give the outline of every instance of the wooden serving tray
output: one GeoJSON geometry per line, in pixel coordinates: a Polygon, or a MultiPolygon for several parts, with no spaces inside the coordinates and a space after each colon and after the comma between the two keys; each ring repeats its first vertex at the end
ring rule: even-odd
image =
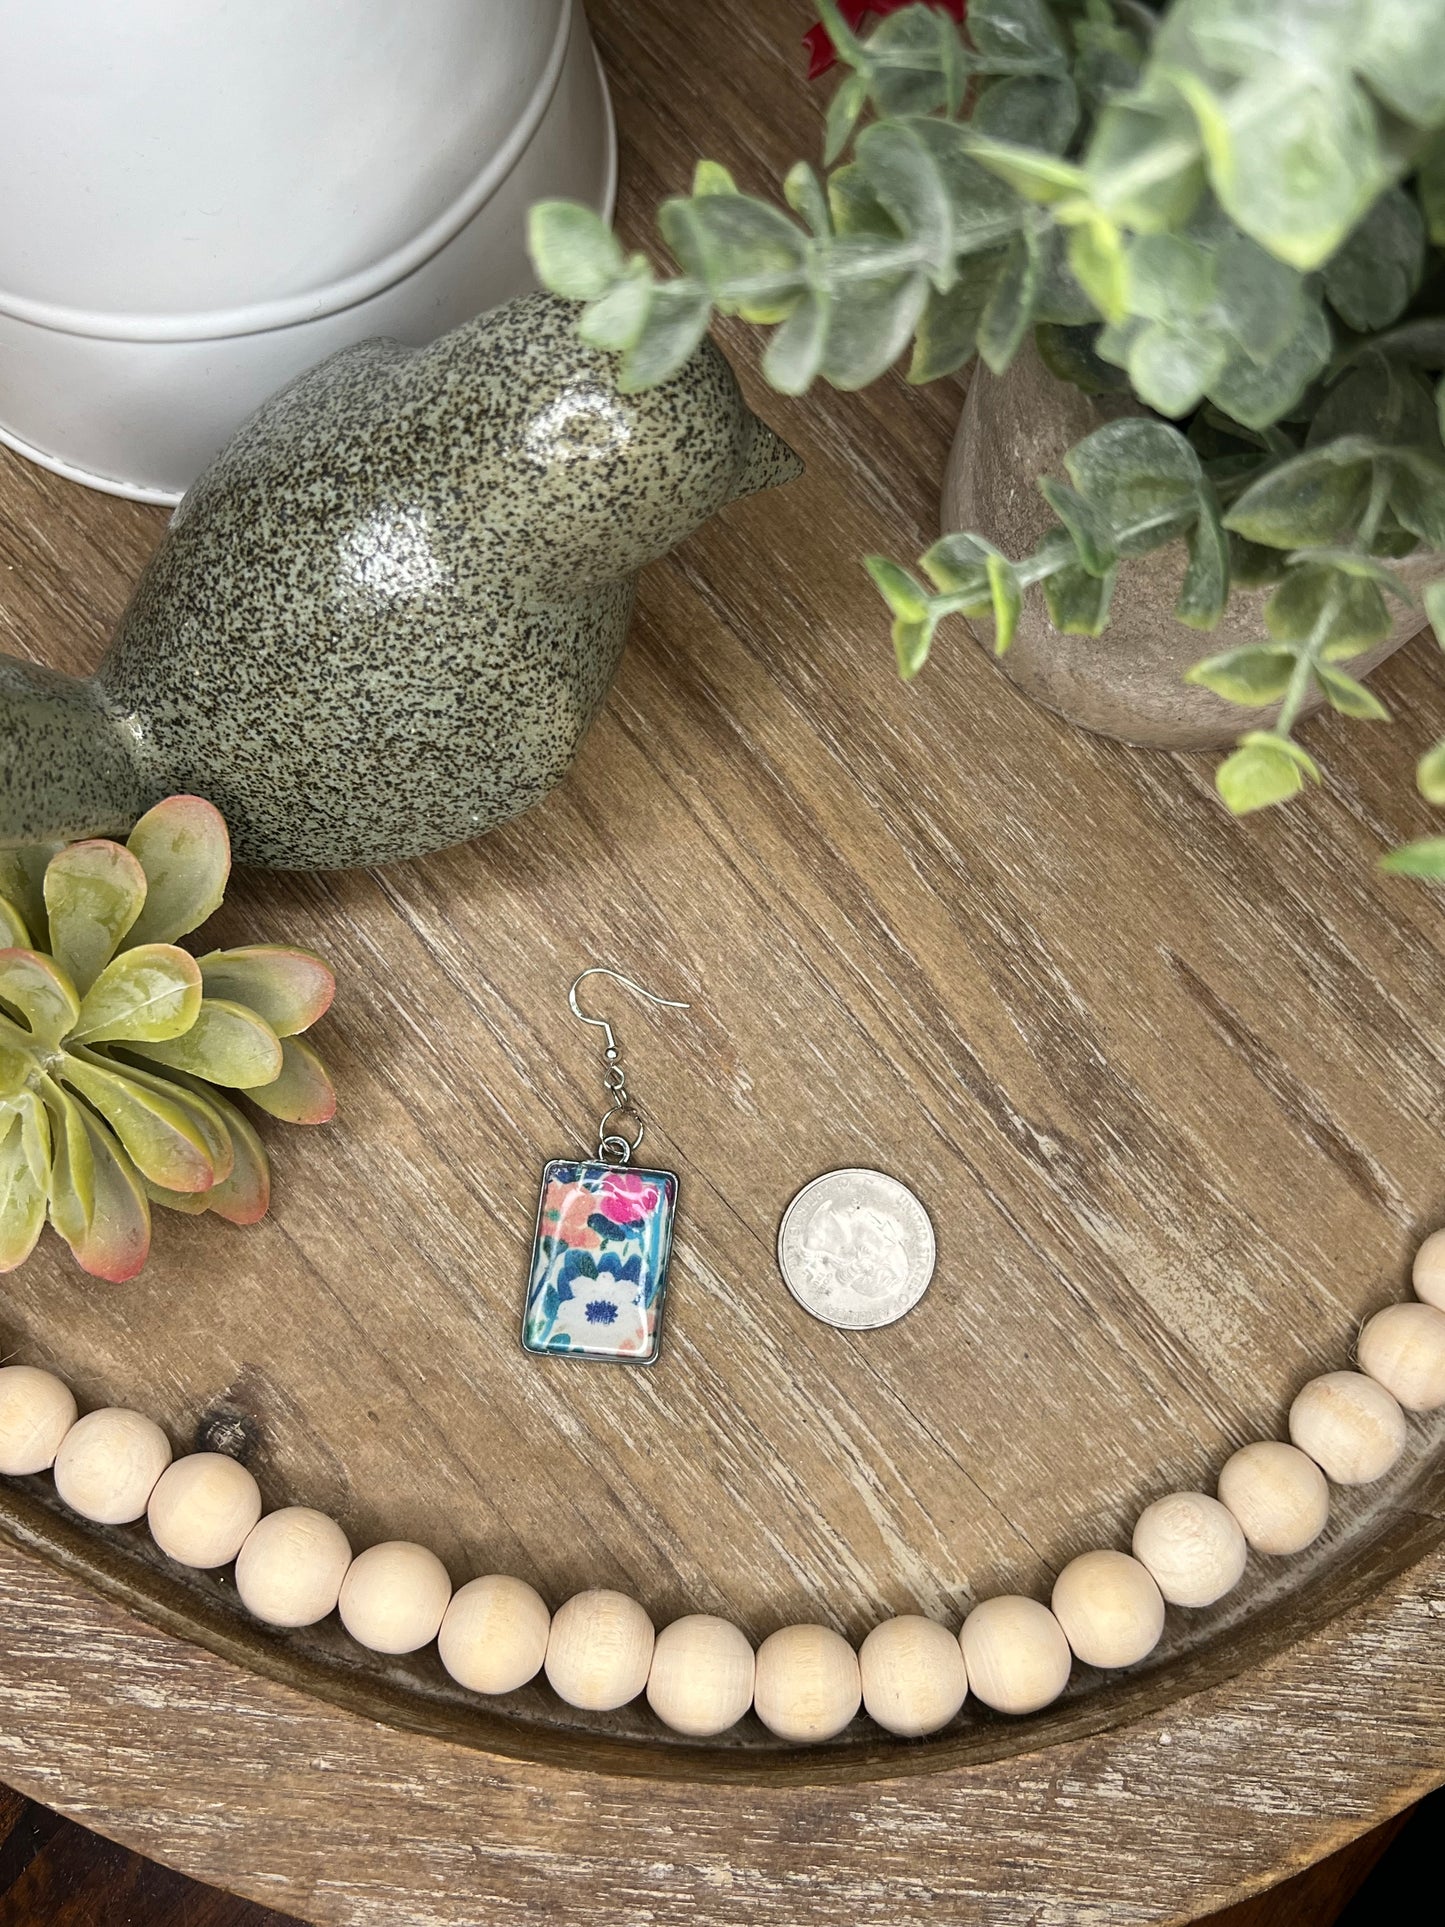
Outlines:
{"type": "MultiPolygon", "coordinates": [[[[569,784],[521,823],[474,846],[375,874],[236,877],[217,940],[297,939],[335,960],[342,990],[319,1035],[342,1092],[334,1127],[272,1131],[275,1209],[253,1230],[163,1215],[148,1270],[119,1289],[83,1277],[52,1239],[0,1292],[3,1352],[62,1370],[86,1404],[132,1403],[193,1442],[243,1450],[268,1496],[333,1511],[353,1539],[420,1538],[462,1578],[510,1570],[556,1601],[588,1583],[626,1588],[662,1623],[687,1609],[726,1613],[754,1635],[818,1616],[853,1636],[900,1609],[950,1618],[992,1590],[1041,1590],[1071,1554],[1126,1537],[1150,1497],[1211,1479],[1234,1445],[1276,1433],[1301,1382],[1346,1360],[1359,1318],[1404,1291],[1409,1252],[1445,1205],[1445,932],[1435,895],[1371,868],[1382,845],[1426,826],[1409,770],[1445,724],[1437,664],[1419,643],[1378,677],[1395,727],[1310,725],[1328,780],[1290,810],[1234,824],[1214,801],[1207,761],[1118,749],[1030,708],[960,632],[911,690],[899,685],[859,553],[926,544],[959,391],[903,387],[784,403],[751,381],[752,341],[731,341],[756,402],[808,460],[803,482],[734,508],[646,576],[625,667],[569,784]],[[694,1011],[618,1010],[633,1083],[655,1122],[648,1153],[681,1173],[679,1234],[663,1359],[655,1370],[590,1370],[524,1356],[516,1329],[540,1163],[585,1141],[598,1108],[593,1038],[566,1014],[566,984],[591,961],[615,962],[694,1011]],[[812,1322],[782,1289],[772,1251],[780,1210],[804,1179],[844,1163],[880,1164],[919,1190],[938,1228],[939,1275],[920,1309],[889,1330],[849,1335],[812,1322]]],[[[227,1581],[177,1575],[137,1531],[91,1532],[59,1514],[42,1479],[0,1491],[0,1776],[171,1865],[319,1922],[838,1923],[1148,1923],[1191,1918],[1322,1854],[1445,1778],[1441,1426],[1417,1423],[1399,1474],[1358,1496],[1308,1558],[1260,1563],[1218,1609],[1175,1614],[1159,1656],[1126,1678],[1086,1672],[1048,1714],[1013,1723],[971,1709],[936,1741],[892,1743],[865,1722],[815,1752],[782,1749],[754,1721],[706,1748],[669,1738],[642,1705],[606,1719],[573,1714],[539,1686],[492,1706],[454,1690],[435,1659],[371,1659],[331,1630],[281,1638],[247,1622],[227,1581]]],[[[818,143],[820,102],[799,77],[806,5],[597,0],[593,10],[623,126],[626,228],[710,153],[759,188],[818,143]]],[[[7,459],[0,466],[0,646],[60,666],[94,661],[162,520],[7,459]]]]}

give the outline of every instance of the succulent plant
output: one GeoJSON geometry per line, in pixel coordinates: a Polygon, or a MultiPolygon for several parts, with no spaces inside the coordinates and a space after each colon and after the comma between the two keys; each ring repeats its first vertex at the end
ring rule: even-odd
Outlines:
{"type": "MultiPolygon", "coordinates": [[[[892,11],[865,37],[850,29],[834,0],[819,3],[844,73],[827,112],[824,179],[800,160],[782,183],[789,211],[743,192],[723,167],[701,161],[690,193],[663,204],[658,226],[682,273],[663,280],[585,207],[544,202],[532,211],[532,254],[545,284],[584,302],[582,335],[624,355],[624,380],[640,387],[670,376],[718,312],[772,327],[762,372],[777,390],[800,394],[818,377],[847,390],[875,380],[911,345],[910,381],[931,382],[975,355],[1000,373],[1031,334],[1050,369],[1089,391],[1129,390],[1154,416],[1113,421],[1070,451],[1063,476],[1039,479],[1058,522],[1031,557],[1006,557],[979,534],[949,534],[921,559],[926,582],[887,558],[870,558],[905,676],[921,669],[940,621],[955,613],[993,616],[997,649],[1007,648],[1025,594],[1041,592],[1060,631],[1100,634],[1120,567],[1183,536],[1190,550],[1177,615],[1202,631],[1215,626],[1233,586],[1271,585],[1267,640],[1201,661],[1191,679],[1244,706],[1280,705],[1272,727],[1250,733],[1219,769],[1220,794],[1237,813],[1289,798],[1319,773],[1292,730],[1313,695],[1353,718],[1382,720],[1386,710],[1346,667],[1391,628],[1388,599],[1414,600],[1390,563],[1417,548],[1445,554],[1445,63],[1439,55],[1445,0],[970,0],[961,26],[932,5],[892,11]]],[[[1445,878],[1445,836],[1394,851],[1390,868],[1445,878]]],[[[1445,743],[1421,760],[1418,786],[1429,801],[1445,805],[1445,743]]],[[[1445,641],[1445,584],[1424,591],[1425,610],[1445,641]]]]}
{"type": "Polygon", "coordinates": [[[269,1166],[258,1132],[223,1090],[239,1091],[270,1116],[293,1123],[323,1123],[335,1113],[334,1089],[316,1053],[299,1036],[327,1010],[336,987],[329,967],[308,951],[268,943],[195,956],[176,943],[220,906],[230,870],[229,839],[221,813],[201,798],[176,795],[141,818],[124,846],[104,838],[0,853],[0,1109],[0,1271],[15,1269],[31,1254],[47,1217],[85,1271],[116,1282],[135,1276],[149,1253],[152,1202],[183,1212],[213,1211],[236,1225],[254,1222],[269,1208],[269,1166]]]}

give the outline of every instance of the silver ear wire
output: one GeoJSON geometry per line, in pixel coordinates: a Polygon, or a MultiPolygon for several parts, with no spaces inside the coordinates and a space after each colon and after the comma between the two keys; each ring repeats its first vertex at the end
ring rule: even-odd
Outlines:
{"type": "Polygon", "coordinates": [[[645,1122],[626,1088],[626,1076],[610,1022],[604,1018],[584,1012],[578,1001],[578,988],[589,976],[600,975],[612,979],[645,1000],[664,1008],[689,1009],[690,1003],[665,998],[648,990],[623,974],[606,966],[591,966],[578,975],[569,988],[568,1001],[573,1015],[581,1022],[602,1029],[605,1038],[603,1084],[609,1098],[609,1107],[599,1123],[598,1158],[601,1162],[627,1164],[645,1136],[645,1122]],[[609,1131],[608,1126],[614,1118],[623,1119],[630,1115],[638,1128],[631,1140],[620,1131],[609,1131]]]}

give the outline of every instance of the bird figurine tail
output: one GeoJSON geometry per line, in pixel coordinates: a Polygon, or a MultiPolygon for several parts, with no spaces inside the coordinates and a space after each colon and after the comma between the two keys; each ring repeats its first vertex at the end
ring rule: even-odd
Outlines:
{"type": "Polygon", "coordinates": [[[136,726],[105,708],[95,683],[6,656],[0,656],[0,848],[126,831],[159,796],[140,770],[140,732],[136,726]]]}

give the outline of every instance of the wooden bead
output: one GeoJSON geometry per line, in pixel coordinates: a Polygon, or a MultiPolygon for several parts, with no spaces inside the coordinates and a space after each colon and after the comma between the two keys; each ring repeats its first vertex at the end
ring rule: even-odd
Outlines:
{"type": "Polygon", "coordinates": [[[351,1637],[370,1650],[395,1655],[417,1651],[436,1638],[452,1594],[450,1578],[440,1559],[429,1549],[413,1542],[391,1541],[375,1545],[355,1556],[342,1582],[337,1603],[341,1620],[351,1637]]]}
{"type": "Polygon", "coordinates": [[[1290,1408],[1289,1429],[1292,1442],[1311,1456],[1334,1483],[1349,1485],[1371,1482],[1386,1473],[1402,1455],[1408,1433],[1403,1413],[1395,1398],[1373,1379],[1357,1372],[1337,1371],[1315,1378],[1302,1389],[1290,1408]]]}
{"type": "Polygon", "coordinates": [[[1445,1309],[1445,1228],[1434,1232],[1427,1237],[1417,1251],[1412,1268],[1412,1282],[1417,1299],[1440,1309],[1445,1309]]]}
{"type": "Polygon", "coordinates": [[[497,1574],[474,1579],[457,1590],[447,1607],[438,1636],[439,1655],[447,1671],[460,1684],[472,1691],[488,1694],[510,1693],[528,1682],[541,1670],[546,1655],[551,1619],[545,1603],[532,1587],[516,1577],[497,1574]]]}
{"type": "Polygon", "coordinates": [[[788,1741],[801,1744],[822,1742],[842,1732],[858,1712],[862,1695],[859,1661],[851,1645],[836,1632],[821,1625],[804,1623],[783,1627],[766,1638],[757,1651],[754,1703],[759,1718],[773,1733],[788,1741]]]}
{"type": "Polygon", "coordinates": [[[1249,1545],[1259,1553],[1281,1557],[1301,1552],[1317,1538],[1328,1523],[1330,1504],[1328,1480],[1313,1459],[1294,1445],[1278,1441],[1258,1441],[1239,1449],[1226,1463],[1218,1479],[1218,1498],[1236,1518],[1249,1545]]]}
{"type": "Polygon", "coordinates": [[[1075,1655],[1086,1664],[1109,1669],[1135,1665],[1156,1647],[1164,1627],[1165,1603],[1154,1578],[1137,1559],[1117,1551],[1104,1549],[1086,1553],[1070,1561],[1056,1578],[1051,1600],[1052,1608],[1075,1655]]]}
{"type": "Polygon", "coordinates": [[[1200,1492],[1180,1491],[1155,1501],[1143,1511],[1133,1532],[1133,1555],[1149,1572],[1166,1602],[1196,1609],[1210,1605],[1230,1591],[1241,1579],[1247,1559],[1247,1545],[1239,1523],[1221,1502],[1200,1492]]]}
{"type": "Polygon", "coordinates": [[[239,1596],[250,1613],[267,1624],[290,1628],[309,1626],[325,1618],[336,1607],[341,1585],[352,1561],[351,1547],[339,1524],[309,1507],[292,1506],[264,1515],[246,1539],[236,1560],[235,1577],[239,1596]]]}
{"type": "Polygon", "coordinates": [[[1430,1412],[1445,1404],[1445,1311],[1428,1303],[1403,1302],[1390,1305],[1376,1314],[1362,1328],[1357,1349],[1361,1369],[1389,1391],[1406,1411],[1430,1412]]]}
{"type": "Polygon", "coordinates": [[[697,1613],[672,1622],[657,1635],[646,1691],[652,1709],[669,1728],[691,1737],[707,1737],[722,1733],[742,1718],[752,1704],[756,1662],[751,1644],[738,1628],[722,1618],[697,1613]]]}
{"type": "Polygon", "coordinates": [[[1022,1595],[1000,1595],[981,1602],[967,1615],[958,1638],[966,1666],[969,1689],[978,1700],[998,1711],[1016,1716],[1036,1711],[1057,1699],[1068,1683],[1074,1656],[1056,1616],[1042,1603],[1022,1595]]]}
{"type": "Polygon", "coordinates": [[[199,1569],[212,1569],[231,1564],[262,1514],[261,1492],[252,1474],[234,1459],[220,1453],[202,1452],[177,1460],[163,1472],[151,1495],[147,1511],[151,1534],[162,1551],[180,1564],[199,1569]]]}
{"type": "Polygon", "coordinates": [[[626,1595],[606,1589],[594,1589],[572,1596],[553,1616],[545,1661],[546,1677],[563,1701],[588,1710],[612,1710],[629,1702],[642,1692],[648,1680],[655,1640],[653,1624],[642,1607],[626,1595]]]}
{"type": "Polygon", "coordinates": [[[54,1375],[32,1366],[13,1365],[0,1368],[0,1474],[15,1477],[49,1470],[63,1438],[76,1420],[77,1404],[68,1387],[54,1375]]]}
{"type": "Polygon", "coordinates": [[[54,1474],[57,1491],[67,1505],[82,1516],[103,1525],[134,1522],[144,1514],[154,1486],[171,1459],[171,1446],[160,1427],[140,1413],[120,1408],[102,1408],[78,1420],[65,1435],[55,1457],[54,1474]]]}
{"type": "Polygon", "coordinates": [[[902,1615],[877,1625],[866,1637],[858,1653],[863,1703],[872,1720],[889,1732],[912,1738],[932,1733],[949,1724],[964,1703],[968,1688],[966,1665],[958,1638],[945,1625],[918,1615],[902,1615]]]}

